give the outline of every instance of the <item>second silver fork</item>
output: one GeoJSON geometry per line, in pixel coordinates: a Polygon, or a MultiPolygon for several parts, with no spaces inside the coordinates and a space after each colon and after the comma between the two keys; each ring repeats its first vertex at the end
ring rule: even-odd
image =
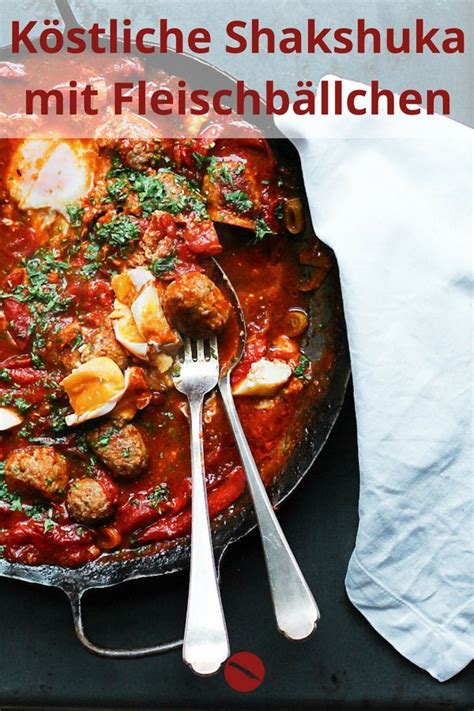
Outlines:
{"type": "Polygon", "coordinates": [[[216,338],[192,341],[187,338],[173,368],[172,375],[175,387],[188,398],[190,411],[192,492],[191,564],[189,591],[183,649],[183,660],[198,674],[205,675],[214,674],[229,655],[229,643],[218,583],[213,550],[207,499],[202,429],[202,412],[204,396],[218,384],[219,372],[217,342],[216,338]]]}

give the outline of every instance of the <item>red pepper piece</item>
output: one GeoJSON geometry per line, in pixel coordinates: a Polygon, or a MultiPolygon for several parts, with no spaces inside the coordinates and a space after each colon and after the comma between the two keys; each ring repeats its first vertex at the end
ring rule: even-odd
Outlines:
{"type": "MultiPolygon", "coordinates": [[[[189,532],[191,525],[191,510],[188,509],[178,514],[163,517],[156,523],[143,531],[135,537],[136,542],[139,544],[171,539],[184,535],[189,532]]],[[[241,495],[245,487],[245,476],[242,469],[239,465],[232,472],[224,482],[215,489],[209,492],[208,497],[209,513],[211,518],[227,508],[232,503],[241,495]]]]}
{"type": "Polygon", "coordinates": [[[45,372],[31,367],[27,367],[23,368],[9,368],[9,374],[12,380],[18,385],[24,386],[43,381],[45,377],[45,372]]]}
{"type": "Polygon", "coordinates": [[[31,356],[26,354],[17,355],[11,356],[7,358],[0,362],[0,368],[5,369],[20,368],[26,368],[32,365],[31,356]]]}
{"type": "Polygon", "coordinates": [[[12,298],[6,298],[3,303],[3,308],[5,316],[10,325],[12,336],[17,346],[22,349],[25,349],[29,342],[33,325],[33,320],[29,309],[27,305],[12,298]]]}
{"type": "Polygon", "coordinates": [[[189,480],[185,479],[181,488],[168,500],[153,502],[153,492],[155,487],[139,492],[130,497],[126,502],[119,510],[116,519],[116,526],[120,532],[126,534],[155,522],[162,517],[165,511],[173,511],[175,514],[185,508],[191,497],[191,489],[189,480]]]}
{"type": "Polygon", "coordinates": [[[11,529],[6,540],[5,557],[11,561],[24,562],[30,564],[38,564],[45,561],[62,565],[73,566],[82,564],[96,557],[101,552],[93,544],[93,533],[75,525],[66,525],[54,524],[50,527],[45,527],[44,521],[37,521],[30,519],[18,523],[11,529]]]}

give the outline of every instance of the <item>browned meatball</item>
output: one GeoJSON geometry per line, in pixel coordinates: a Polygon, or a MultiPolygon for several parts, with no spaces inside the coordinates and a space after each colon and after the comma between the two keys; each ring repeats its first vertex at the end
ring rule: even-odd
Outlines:
{"type": "Polygon", "coordinates": [[[62,323],[55,324],[49,332],[46,347],[45,358],[48,364],[55,365],[61,364],[68,370],[72,370],[94,357],[105,356],[112,358],[123,371],[128,366],[128,354],[116,339],[111,324],[107,322],[97,328],[89,328],[81,325],[76,321],[62,323]]]}
{"type": "Polygon", "coordinates": [[[134,170],[143,170],[150,166],[155,168],[162,163],[163,143],[158,131],[148,120],[130,112],[127,112],[120,116],[111,116],[96,130],[96,139],[99,147],[112,152],[118,152],[123,163],[134,170]]]}
{"type": "Polygon", "coordinates": [[[111,325],[108,323],[96,329],[83,329],[82,333],[83,337],[83,344],[78,350],[80,357],[80,362],[83,363],[92,358],[106,356],[112,359],[123,370],[127,367],[128,361],[128,356],[125,350],[116,339],[111,325]]]}
{"type": "Polygon", "coordinates": [[[147,141],[140,141],[121,139],[119,146],[119,154],[124,164],[128,166],[133,170],[142,171],[149,167],[157,167],[160,163],[161,143],[160,139],[151,139],[147,141]]]}
{"type": "Polygon", "coordinates": [[[113,513],[114,507],[114,501],[108,496],[106,491],[99,481],[95,479],[86,477],[75,482],[69,487],[66,500],[66,505],[69,513],[76,522],[89,525],[101,522],[108,518],[113,513]]]}
{"type": "Polygon", "coordinates": [[[79,365],[81,361],[78,348],[82,341],[82,332],[81,327],[78,321],[69,319],[65,319],[53,324],[47,336],[45,352],[43,357],[48,364],[56,366],[61,364],[66,368],[71,370],[79,365]]]}
{"type": "Polygon", "coordinates": [[[149,459],[149,455],[142,437],[137,428],[131,424],[120,427],[115,424],[105,424],[89,436],[89,442],[96,453],[115,477],[122,479],[131,479],[137,477],[146,469],[149,459]]]}
{"type": "Polygon", "coordinates": [[[54,499],[65,493],[69,478],[67,460],[52,447],[44,446],[42,447],[32,447],[14,451],[8,458],[5,467],[5,479],[9,489],[28,495],[34,496],[39,495],[47,499],[54,499]]]}
{"type": "Polygon", "coordinates": [[[218,287],[206,276],[198,272],[190,272],[180,277],[168,285],[163,297],[163,307],[167,318],[177,330],[190,337],[195,338],[208,337],[220,331],[229,318],[231,306],[218,287]]]}

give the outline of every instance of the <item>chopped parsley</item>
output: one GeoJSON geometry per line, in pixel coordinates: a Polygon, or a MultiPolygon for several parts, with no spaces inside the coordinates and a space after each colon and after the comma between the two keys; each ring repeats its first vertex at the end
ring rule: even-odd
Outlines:
{"type": "Polygon", "coordinates": [[[102,224],[95,230],[94,237],[101,243],[108,244],[120,250],[121,257],[125,257],[127,251],[132,244],[138,240],[140,233],[139,227],[135,221],[131,220],[128,216],[122,214],[113,218],[108,222],[102,224]]]}
{"type": "Polygon", "coordinates": [[[84,259],[90,262],[86,264],[80,269],[80,273],[88,280],[94,277],[96,273],[100,267],[100,261],[97,259],[100,252],[101,246],[95,242],[91,242],[87,244],[86,248],[83,253],[84,259]]]}
{"type": "Polygon", "coordinates": [[[235,177],[241,174],[245,168],[245,164],[242,162],[238,162],[237,165],[229,165],[229,162],[221,159],[215,156],[213,156],[206,158],[207,164],[208,162],[207,172],[211,182],[214,183],[217,176],[221,183],[232,188],[235,188],[235,177]]]}
{"type": "Polygon", "coordinates": [[[299,357],[298,363],[293,372],[295,376],[301,379],[310,379],[310,376],[308,372],[308,369],[311,363],[310,357],[309,359],[303,352],[299,357]]]}
{"type": "Polygon", "coordinates": [[[53,520],[49,518],[45,518],[43,527],[44,533],[46,533],[53,529],[56,524],[53,520]]]}
{"type": "Polygon", "coordinates": [[[227,185],[233,188],[235,187],[235,176],[239,175],[243,172],[245,167],[243,163],[238,163],[238,165],[231,168],[227,162],[223,162],[220,164],[219,175],[219,180],[223,185],[227,185]]]}
{"type": "Polygon", "coordinates": [[[77,206],[69,205],[66,209],[70,222],[71,226],[77,228],[82,226],[82,217],[84,213],[84,209],[77,206]]]}
{"type": "Polygon", "coordinates": [[[18,494],[12,492],[11,493],[6,484],[4,476],[5,472],[5,462],[0,462],[0,501],[1,501],[8,505],[11,511],[22,511],[22,504],[21,499],[18,494]]]}
{"type": "Polygon", "coordinates": [[[0,368],[0,381],[2,381],[8,383],[12,383],[13,381],[10,373],[8,369],[6,368],[0,368]]]}
{"type": "Polygon", "coordinates": [[[78,349],[84,344],[84,340],[83,336],[81,332],[79,332],[76,337],[72,345],[71,350],[74,351],[78,349]]]}
{"type": "Polygon", "coordinates": [[[157,210],[164,210],[173,214],[177,214],[185,208],[185,204],[184,195],[180,195],[176,198],[169,196],[165,184],[155,176],[148,176],[138,172],[131,172],[128,177],[129,183],[131,188],[137,195],[142,211],[146,215],[150,215],[157,210]]]}
{"type": "Polygon", "coordinates": [[[84,265],[80,270],[81,275],[87,280],[89,280],[93,278],[99,269],[101,265],[97,262],[91,262],[84,265]]]}
{"type": "Polygon", "coordinates": [[[0,292],[0,298],[13,298],[20,302],[26,303],[32,320],[31,332],[34,336],[31,348],[31,356],[34,365],[39,368],[44,367],[39,351],[45,347],[45,340],[44,336],[51,323],[51,316],[61,313],[67,310],[71,303],[72,297],[65,296],[64,292],[67,285],[67,280],[64,273],[70,266],[68,262],[60,261],[58,251],[40,248],[29,258],[23,261],[27,279],[25,284],[18,285],[10,293],[0,292]]]}
{"type": "Polygon", "coordinates": [[[280,221],[283,221],[284,217],[284,201],[280,201],[277,205],[274,210],[274,214],[276,218],[280,221]]]}
{"type": "Polygon", "coordinates": [[[208,162],[209,162],[209,160],[208,156],[200,154],[196,152],[193,152],[192,155],[197,167],[199,170],[203,170],[208,162]]]}
{"type": "Polygon", "coordinates": [[[83,255],[86,260],[90,261],[94,261],[97,257],[100,250],[100,245],[92,242],[87,245],[83,255]]]}
{"type": "Polygon", "coordinates": [[[263,218],[259,217],[256,221],[255,236],[255,240],[258,241],[262,240],[265,236],[274,234],[263,218]]]}
{"type": "Polygon", "coordinates": [[[3,406],[11,406],[20,413],[24,413],[32,407],[31,403],[28,403],[24,398],[20,397],[15,397],[15,393],[7,393],[0,398],[0,404],[3,406]]]}
{"type": "Polygon", "coordinates": [[[147,500],[152,508],[159,509],[161,503],[169,499],[169,486],[165,483],[161,483],[150,492],[147,496],[147,500]]]}
{"type": "Polygon", "coordinates": [[[239,214],[247,212],[253,208],[253,204],[249,197],[247,193],[246,193],[241,190],[235,190],[230,192],[224,193],[224,200],[234,206],[239,214]]]}
{"type": "Polygon", "coordinates": [[[56,406],[53,410],[51,414],[48,419],[48,424],[50,428],[54,433],[59,434],[63,432],[68,429],[67,427],[65,418],[69,412],[69,407],[60,407],[56,406]]]}
{"type": "Polygon", "coordinates": [[[109,181],[108,186],[107,197],[101,201],[106,202],[122,203],[126,201],[129,190],[129,183],[127,175],[121,175],[112,181],[109,181]]]}
{"type": "Polygon", "coordinates": [[[155,259],[151,264],[150,267],[151,272],[156,276],[159,276],[176,268],[177,258],[175,254],[171,254],[167,256],[155,259]]]}
{"type": "Polygon", "coordinates": [[[108,446],[111,440],[112,436],[118,432],[120,428],[116,425],[112,425],[105,429],[100,435],[93,443],[95,447],[104,447],[108,446]]]}
{"type": "Polygon", "coordinates": [[[174,173],[164,167],[153,174],[145,174],[139,171],[135,171],[122,165],[119,159],[114,159],[112,167],[107,175],[108,183],[108,196],[106,200],[119,204],[124,202],[131,191],[137,195],[142,214],[148,216],[159,210],[175,215],[192,210],[199,219],[207,219],[208,215],[204,198],[185,177],[174,173]]]}

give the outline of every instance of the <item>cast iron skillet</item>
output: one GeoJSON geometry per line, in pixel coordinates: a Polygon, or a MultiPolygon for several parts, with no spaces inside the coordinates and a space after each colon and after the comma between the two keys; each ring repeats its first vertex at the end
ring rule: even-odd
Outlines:
{"type": "MultiPolygon", "coordinates": [[[[44,565],[34,567],[0,560],[0,575],[32,583],[60,588],[68,597],[71,605],[76,633],[80,641],[89,651],[105,657],[120,658],[136,658],[174,650],[181,646],[183,640],[175,640],[147,647],[131,649],[110,649],[98,646],[88,638],[84,629],[82,613],[82,597],[87,590],[112,586],[129,580],[173,573],[189,567],[190,543],[188,536],[124,553],[105,554],[98,559],[77,569],[73,569],[44,565]]],[[[302,343],[306,353],[315,361],[330,347],[335,353],[335,365],[326,395],[313,412],[301,438],[281,473],[275,478],[268,491],[274,507],[282,503],[293,491],[313,464],[327,439],[341,409],[350,371],[349,361],[336,261],[319,290],[313,293],[309,304],[310,326],[302,343]],[[323,331],[315,326],[322,322],[327,325],[323,331]]],[[[212,521],[214,549],[219,568],[227,548],[255,528],[256,522],[248,494],[244,494],[225,512],[212,521]]],[[[186,79],[192,72],[192,78],[203,77],[208,85],[218,88],[224,78],[227,84],[235,84],[235,79],[213,66],[189,55],[173,54],[170,66],[170,55],[163,54],[160,58],[160,67],[186,79]]],[[[282,137],[271,145],[283,160],[294,164],[301,175],[297,153],[291,143],[282,137]]],[[[79,26],[66,0],[55,0],[66,27],[79,26]]],[[[306,238],[314,236],[306,205],[306,238]]],[[[0,52],[0,60],[6,56],[10,48],[2,48],[0,52]]]]}

